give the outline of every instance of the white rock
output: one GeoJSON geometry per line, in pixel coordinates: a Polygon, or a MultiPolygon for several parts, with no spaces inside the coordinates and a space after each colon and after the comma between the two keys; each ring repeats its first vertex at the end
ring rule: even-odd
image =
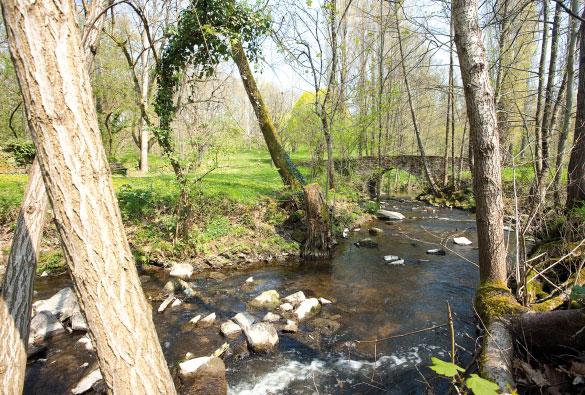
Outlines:
{"type": "Polygon", "coordinates": [[[81,394],[86,392],[92,389],[93,385],[97,382],[102,379],[102,375],[99,369],[96,369],[91,372],[82,378],[75,387],[71,390],[73,394],[81,394]]]}
{"type": "Polygon", "coordinates": [[[222,334],[226,337],[231,337],[241,332],[241,327],[233,321],[229,320],[230,321],[225,322],[220,326],[220,330],[222,334]]]}
{"type": "Polygon", "coordinates": [[[263,292],[255,298],[250,302],[251,305],[257,307],[265,307],[269,308],[278,306],[280,302],[280,297],[277,291],[273,290],[263,292]]]}
{"type": "Polygon", "coordinates": [[[182,303],[183,302],[179,299],[175,299],[171,305],[172,308],[173,306],[173,308],[181,305],[182,303]]]}
{"type": "Polygon", "coordinates": [[[349,238],[349,234],[350,232],[348,228],[345,228],[342,233],[342,237],[345,238],[349,238]]]}
{"type": "Polygon", "coordinates": [[[294,312],[295,316],[300,320],[307,318],[312,315],[316,314],[319,310],[321,306],[317,298],[309,298],[302,302],[301,303],[294,312]]]}
{"type": "Polygon", "coordinates": [[[40,276],[41,277],[46,277],[50,274],[46,271],[43,271],[40,276]]]}
{"type": "Polygon", "coordinates": [[[514,232],[514,229],[512,227],[508,226],[505,226],[503,227],[504,231],[510,232],[514,232]]]}
{"type": "Polygon", "coordinates": [[[388,262],[395,261],[401,259],[397,256],[391,255],[386,255],[388,256],[384,256],[384,260],[388,262]]]}
{"type": "Polygon", "coordinates": [[[181,376],[188,376],[196,372],[200,368],[209,362],[214,357],[209,356],[205,357],[200,357],[191,359],[186,361],[179,364],[180,372],[181,376]]]}
{"type": "Polygon", "coordinates": [[[268,322],[276,322],[280,320],[281,318],[281,316],[277,314],[271,313],[273,312],[269,312],[263,317],[263,321],[268,322]]]}
{"type": "Polygon", "coordinates": [[[360,228],[356,228],[352,231],[357,232],[358,232],[362,229],[360,228]]]}
{"type": "Polygon", "coordinates": [[[177,277],[181,279],[189,279],[192,275],[194,270],[192,265],[185,263],[181,264],[176,264],[172,267],[170,272],[170,276],[177,277]]]}
{"type": "Polygon", "coordinates": [[[470,240],[465,237],[455,237],[454,239],[453,237],[453,242],[458,245],[465,246],[471,245],[472,243],[470,240]]]}
{"type": "Polygon", "coordinates": [[[287,320],[286,324],[282,329],[283,332],[294,333],[296,333],[298,330],[298,324],[296,321],[292,320],[287,320]]]}
{"type": "Polygon", "coordinates": [[[290,303],[294,306],[295,306],[306,300],[306,297],[302,291],[298,291],[298,292],[292,294],[282,299],[286,302],[290,303]]]}
{"type": "Polygon", "coordinates": [[[246,312],[241,312],[232,317],[233,321],[238,324],[241,329],[244,329],[250,326],[255,322],[255,318],[250,314],[246,312]]]}
{"type": "Polygon", "coordinates": [[[246,279],[245,282],[248,283],[252,283],[254,282],[254,278],[252,277],[250,277],[246,279]]]}
{"type": "Polygon", "coordinates": [[[75,313],[81,311],[75,293],[71,287],[63,288],[50,298],[46,300],[40,300],[32,304],[35,312],[47,311],[51,313],[62,322],[71,317],[75,313]]]}
{"type": "Polygon", "coordinates": [[[88,330],[88,326],[86,321],[85,318],[81,312],[77,312],[71,316],[71,329],[74,331],[86,331],[88,330]]]}
{"type": "Polygon", "coordinates": [[[158,309],[158,311],[159,313],[164,312],[165,309],[175,300],[175,296],[171,294],[162,302],[158,309]]]}
{"type": "Polygon", "coordinates": [[[198,315],[194,317],[188,322],[191,324],[195,325],[200,321],[202,317],[201,315],[198,315]]]}
{"type": "Polygon", "coordinates": [[[395,211],[383,210],[379,210],[377,213],[378,217],[382,219],[391,220],[402,220],[406,218],[403,214],[400,213],[395,211]]]}
{"type": "Polygon", "coordinates": [[[283,311],[285,312],[293,310],[293,305],[289,303],[282,303],[279,308],[283,311]]]}
{"type": "Polygon", "coordinates": [[[331,304],[333,302],[325,298],[320,297],[322,298],[319,298],[319,302],[323,305],[327,304],[331,304]]]}
{"type": "Polygon", "coordinates": [[[49,311],[40,311],[31,319],[29,335],[29,344],[42,342],[44,340],[59,334],[65,332],[65,329],[59,320],[49,311]]]}
{"type": "Polygon", "coordinates": [[[93,345],[90,338],[87,336],[83,336],[76,342],[82,345],[86,351],[93,351],[94,349],[93,345]]]}
{"type": "Polygon", "coordinates": [[[261,322],[251,326],[244,331],[247,338],[248,344],[253,351],[258,352],[264,352],[272,350],[278,343],[279,339],[275,328],[271,323],[261,322]]]}
{"type": "Polygon", "coordinates": [[[216,317],[216,313],[212,313],[200,320],[200,323],[207,326],[212,325],[215,321],[216,317]]]}
{"type": "Polygon", "coordinates": [[[398,259],[400,260],[395,260],[391,262],[388,262],[389,265],[404,265],[405,262],[404,259],[398,259]]]}

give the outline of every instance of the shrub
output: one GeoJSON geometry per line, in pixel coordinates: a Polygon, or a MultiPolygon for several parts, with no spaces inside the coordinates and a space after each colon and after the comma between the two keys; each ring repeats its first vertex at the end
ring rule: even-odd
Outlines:
{"type": "Polygon", "coordinates": [[[32,141],[28,140],[20,139],[16,139],[9,142],[4,146],[3,150],[8,153],[12,155],[15,161],[18,166],[23,167],[32,164],[36,154],[36,150],[34,145],[32,141]]]}

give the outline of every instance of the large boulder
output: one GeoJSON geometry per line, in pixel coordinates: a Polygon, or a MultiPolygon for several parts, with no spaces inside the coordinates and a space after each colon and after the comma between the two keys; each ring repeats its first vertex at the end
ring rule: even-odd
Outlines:
{"type": "Polygon", "coordinates": [[[317,298],[309,298],[302,302],[301,303],[294,312],[295,315],[298,320],[302,320],[314,315],[320,310],[321,306],[317,298]]]}
{"type": "Polygon", "coordinates": [[[30,324],[29,339],[29,344],[37,344],[41,343],[45,340],[62,333],[65,332],[65,329],[60,321],[49,311],[39,311],[32,319],[30,324]]]}
{"type": "Polygon", "coordinates": [[[185,280],[185,279],[189,279],[192,275],[194,270],[193,266],[187,263],[182,263],[184,264],[176,264],[172,267],[170,272],[170,276],[179,278],[185,280]]]}
{"type": "Polygon", "coordinates": [[[284,302],[291,303],[294,307],[295,306],[306,300],[306,297],[302,291],[298,291],[298,292],[292,294],[287,296],[288,297],[283,298],[284,302]]]}
{"type": "Polygon", "coordinates": [[[255,298],[249,304],[254,307],[265,308],[275,308],[280,305],[280,296],[276,290],[269,290],[262,293],[255,298]]]}
{"type": "Polygon", "coordinates": [[[406,218],[404,215],[398,212],[393,211],[385,210],[382,209],[377,212],[377,216],[381,219],[388,220],[402,220],[406,218]]]}
{"type": "Polygon", "coordinates": [[[75,293],[71,287],[63,288],[50,298],[46,300],[40,300],[34,303],[33,304],[33,311],[38,312],[45,311],[49,312],[56,317],[62,322],[68,319],[75,313],[79,312],[80,308],[75,293]]]}
{"type": "Polygon", "coordinates": [[[223,395],[227,393],[227,383],[225,375],[225,365],[221,358],[212,356],[206,357],[194,358],[179,364],[181,378],[183,385],[181,393],[191,395],[223,395]]]}
{"type": "Polygon", "coordinates": [[[250,348],[253,352],[267,352],[273,350],[278,343],[279,340],[277,332],[275,328],[271,323],[261,322],[251,326],[244,331],[250,348]]]}

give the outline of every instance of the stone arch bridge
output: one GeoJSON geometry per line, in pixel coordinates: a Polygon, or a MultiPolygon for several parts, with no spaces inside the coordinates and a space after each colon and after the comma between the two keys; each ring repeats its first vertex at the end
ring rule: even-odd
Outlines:
{"type": "MultiPolygon", "coordinates": [[[[420,155],[398,155],[396,156],[385,156],[381,158],[369,156],[360,158],[338,159],[334,160],[334,166],[339,173],[347,175],[352,174],[357,174],[363,177],[367,183],[367,188],[371,195],[374,197],[379,189],[379,184],[384,174],[393,169],[403,170],[417,177],[425,177],[423,160],[420,155]]],[[[440,156],[426,156],[427,161],[434,179],[440,182],[444,177],[444,157],[440,156]]],[[[469,164],[466,157],[462,162],[460,158],[455,158],[455,165],[457,169],[462,164],[462,170],[469,170],[469,164]]],[[[451,159],[449,157],[448,161],[450,165],[451,159]]]]}

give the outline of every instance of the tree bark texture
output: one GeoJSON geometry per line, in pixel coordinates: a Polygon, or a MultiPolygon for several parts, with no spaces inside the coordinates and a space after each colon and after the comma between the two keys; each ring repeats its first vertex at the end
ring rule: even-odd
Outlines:
{"type": "Polygon", "coordinates": [[[104,149],[101,140],[88,73],[84,67],[79,67],[84,61],[72,1],[51,2],[4,0],[2,6],[11,54],[22,91],[26,110],[32,129],[38,160],[64,253],[80,303],[89,325],[89,332],[95,344],[101,371],[109,391],[118,394],[142,393],[147,394],[175,394],[175,389],[159,343],[151,316],[151,309],[144,296],[130,249],[125,235],[104,149]]]}
{"type": "Polygon", "coordinates": [[[303,178],[280,143],[276,129],[271,119],[268,108],[265,103],[258,88],[253,74],[250,68],[248,60],[240,41],[235,41],[231,43],[233,59],[237,66],[243,82],[247,94],[258,120],[260,128],[272,159],[285,185],[291,186],[294,189],[299,189],[304,183],[303,178]]]}
{"type": "MultiPolygon", "coordinates": [[[[38,252],[49,204],[38,161],[36,157],[30,170],[28,183],[14,233],[5,275],[2,281],[2,292],[0,296],[0,321],[7,324],[0,326],[0,389],[6,393],[22,393],[27,357],[27,351],[34,281],[38,258],[38,252]]],[[[106,0],[92,0],[81,40],[85,51],[85,64],[89,73],[99,42],[99,34],[106,18],[102,13],[106,0]]]]}
{"type": "Polygon", "coordinates": [[[328,259],[331,257],[332,245],[331,223],[329,211],[320,187],[318,183],[312,183],[304,187],[304,198],[307,223],[307,238],[303,247],[302,256],[305,260],[315,260],[328,259]]]}
{"type": "Polygon", "coordinates": [[[503,220],[504,209],[502,195],[500,151],[494,96],[490,83],[489,70],[479,25],[477,11],[478,5],[476,0],[453,0],[452,15],[454,19],[455,39],[463,83],[470,128],[470,142],[473,146],[473,156],[474,160],[473,181],[476,204],[476,217],[479,247],[480,281],[506,282],[506,249],[504,241],[503,220]]]}

